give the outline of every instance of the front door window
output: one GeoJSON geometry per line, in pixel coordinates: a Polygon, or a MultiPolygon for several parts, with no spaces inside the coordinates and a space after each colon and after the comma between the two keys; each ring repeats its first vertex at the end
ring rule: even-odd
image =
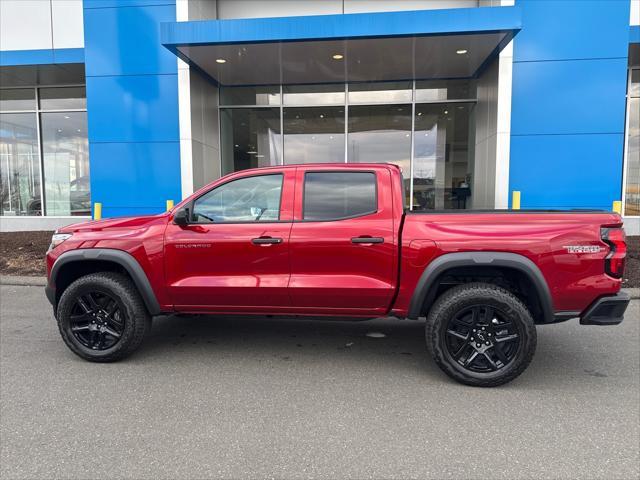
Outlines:
{"type": "Polygon", "coordinates": [[[192,221],[200,223],[234,223],[279,221],[282,184],[283,178],[281,174],[274,174],[242,178],[222,185],[205,194],[194,201],[192,221]]]}

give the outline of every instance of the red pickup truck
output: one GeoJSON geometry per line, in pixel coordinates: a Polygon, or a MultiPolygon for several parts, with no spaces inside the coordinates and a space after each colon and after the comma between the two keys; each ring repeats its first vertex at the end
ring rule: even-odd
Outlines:
{"type": "Polygon", "coordinates": [[[169,313],[321,316],[354,320],[385,316],[414,319],[426,317],[426,344],[438,365],[452,378],[469,385],[494,386],[511,381],[529,365],[536,347],[536,324],[549,324],[575,318],[585,325],[613,325],[621,322],[630,297],[620,291],[626,252],[625,236],[619,214],[599,212],[451,211],[407,211],[401,169],[388,164],[322,164],[273,167],[235,172],[203,188],[165,214],[103,220],[67,226],[55,233],[47,256],[48,278],[46,293],[54,309],[62,338],[70,349],[84,359],[101,362],[115,361],[129,355],[140,345],[154,315],[169,313]]]}

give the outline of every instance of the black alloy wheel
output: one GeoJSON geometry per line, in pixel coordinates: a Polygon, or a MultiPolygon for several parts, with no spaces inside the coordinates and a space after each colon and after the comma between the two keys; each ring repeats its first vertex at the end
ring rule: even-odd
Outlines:
{"type": "Polygon", "coordinates": [[[482,373],[494,371],[505,368],[516,356],[521,346],[521,334],[517,324],[510,320],[503,312],[487,305],[475,305],[462,309],[450,319],[447,326],[445,342],[448,354],[462,367],[472,372],[482,373]]]}
{"type": "Polygon", "coordinates": [[[439,367],[449,376],[461,383],[474,386],[491,387],[502,385],[511,381],[521,374],[531,362],[536,349],[537,337],[535,324],[527,306],[512,292],[502,287],[487,283],[470,283],[455,286],[441,294],[428,313],[425,329],[427,347],[439,367]]]}
{"type": "Polygon", "coordinates": [[[140,346],[151,324],[151,318],[140,295],[131,279],[124,274],[113,272],[96,272],[76,279],[62,293],[56,309],[56,317],[62,338],[71,351],[85,360],[96,362],[113,362],[127,357],[140,346]]]}
{"type": "Polygon", "coordinates": [[[115,298],[103,291],[92,291],[78,295],[70,315],[70,326],[73,336],[85,347],[95,350],[107,350],[119,342],[125,330],[126,316],[124,309],[115,298]]]}

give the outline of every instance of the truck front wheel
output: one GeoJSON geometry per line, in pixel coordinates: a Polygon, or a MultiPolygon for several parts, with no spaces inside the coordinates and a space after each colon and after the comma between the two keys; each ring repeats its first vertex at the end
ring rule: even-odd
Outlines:
{"type": "Polygon", "coordinates": [[[119,360],[129,355],[139,347],[150,326],[151,319],[133,282],[124,275],[112,272],[101,272],[83,276],[72,283],[63,293],[58,304],[56,316],[62,338],[68,347],[77,355],[86,360],[97,362],[111,362],[119,360]]]}
{"type": "Polygon", "coordinates": [[[474,386],[491,387],[501,385],[511,381],[523,372],[532,360],[536,346],[536,331],[534,322],[528,309],[519,299],[506,289],[488,283],[472,283],[453,287],[438,298],[428,314],[426,324],[426,338],[427,346],[439,367],[449,376],[462,383],[474,386]]]}

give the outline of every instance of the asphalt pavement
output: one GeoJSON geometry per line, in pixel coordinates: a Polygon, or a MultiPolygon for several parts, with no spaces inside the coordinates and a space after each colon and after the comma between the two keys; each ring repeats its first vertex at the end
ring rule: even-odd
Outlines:
{"type": "Polygon", "coordinates": [[[640,475],[640,301],[634,300],[622,325],[615,327],[581,326],[575,321],[538,328],[538,351],[529,369],[511,384],[493,390],[461,386],[442,374],[425,352],[422,322],[385,319],[363,322],[338,322],[269,318],[191,317],[156,318],[150,335],[135,356],[116,364],[91,364],[76,357],[63,345],[42,287],[0,286],[0,478],[75,478],[188,479],[199,478],[493,478],[567,478],[638,479],[640,475]]]}

